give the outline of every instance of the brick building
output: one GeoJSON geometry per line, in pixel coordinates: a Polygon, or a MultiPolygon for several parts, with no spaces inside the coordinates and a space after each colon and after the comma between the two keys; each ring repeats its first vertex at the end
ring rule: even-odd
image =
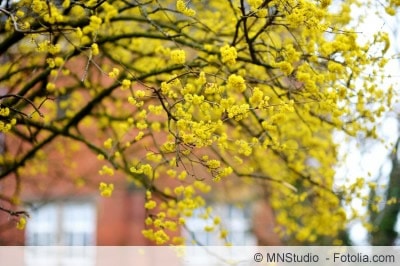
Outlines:
{"type": "MultiPolygon", "coordinates": [[[[101,197],[98,190],[98,184],[101,179],[97,171],[101,166],[99,161],[86,159],[93,158],[89,151],[83,148],[74,156],[76,161],[84,162],[77,169],[79,176],[84,176],[85,183],[84,187],[72,177],[76,175],[71,171],[63,171],[62,159],[56,156],[52,159],[48,157],[51,167],[46,175],[38,175],[31,179],[26,178],[21,194],[21,199],[30,215],[25,231],[15,229],[16,219],[4,212],[0,212],[0,245],[107,245],[111,246],[130,245],[153,245],[150,241],[144,238],[141,232],[145,227],[144,221],[147,215],[144,205],[145,201],[145,194],[143,189],[136,188],[125,181],[123,176],[114,176],[116,188],[111,198],[101,197]]],[[[230,234],[228,239],[235,245],[277,245],[281,243],[273,230],[274,226],[273,213],[268,204],[264,200],[254,203],[245,203],[228,199],[224,201],[219,199],[213,206],[216,213],[221,216],[230,234]]],[[[217,234],[207,233],[203,230],[207,222],[198,218],[187,219],[187,224],[192,230],[198,241],[207,245],[223,244],[218,239],[217,234]]],[[[12,179],[1,181],[0,192],[9,191],[14,189],[15,184],[12,179]]],[[[244,192],[237,191],[232,194],[238,195],[242,194],[241,200],[246,196],[244,192]]],[[[189,235],[185,230],[181,230],[181,234],[189,235]]]]}
{"type": "MultiPolygon", "coordinates": [[[[0,195],[8,195],[0,200],[1,207],[14,208],[6,202],[11,200],[15,190],[20,192],[21,207],[27,210],[31,214],[25,230],[20,231],[15,228],[16,218],[5,212],[0,211],[0,245],[150,245],[154,244],[143,237],[141,232],[145,227],[144,221],[148,214],[144,208],[145,196],[144,190],[126,182],[126,176],[117,173],[110,179],[115,185],[115,190],[111,198],[100,197],[98,186],[105,178],[99,175],[99,171],[104,163],[96,159],[95,155],[85,145],[79,145],[74,148],[70,148],[68,153],[58,151],[56,147],[70,145],[61,137],[57,137],[51,145],[47,145],[37,159],[32,163],[36,165],[20,176],[9,176],[0,181],[0,195]],[[41,156],[47,162],[47,166],[42,165],[41,156]]],[[[235,198],[222,198],[218,195],[214,195],[218,199],[214,204],[217,214],[221,216],[230,234],[230,241],[236,245],[276,245],[281,243],[274,231],[274,216],[269,204],[262,200],[256,203],[250,202],[247,198],[249,191],[234,191],[235,198]]],[[[204,232],[205,220],[193,218],[187,221],[188,225],[193,231],[199,241],[205,244],[214,245],[220,243],[215,235],[204,232]]],[[[18,149],[25,149],[24,143],[8,135],[1,135],[1,153],[5,148],[13,154],[18,154],[18,149]]],[[[101,144],[104,140],[104,135],[99,137],[99,132],[89,126],[84,133],[93,136],[93,141],[101,144]]],[[[74,69],[85,69],[85,62],[79,61],[69,63],[74,64],[74,69]]],[[[99,82],[106,85],[111,83],[104,75],[99,75],[99,82]]],[[[134,152],[144,153],[146,144],[141,149],[134,152]]],[[[59,79],[58,83],[68,83],[68,80],[59,79]]],[[[177,233],[189,235],[184,229],[177,233]]],[[[61,111],[57,115],[64,115],[61,111]]]]}

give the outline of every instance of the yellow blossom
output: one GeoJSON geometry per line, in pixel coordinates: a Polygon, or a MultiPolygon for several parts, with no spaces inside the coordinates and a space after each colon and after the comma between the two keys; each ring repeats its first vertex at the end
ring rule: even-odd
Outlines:
{"type": "Polygon", "coordinates": [[[114,174],[114,170],[112,168],[105,165],[104,165],[100,171],[99,169],[99,174],[102,175],[108,175],[113,176],[114,174]]]}
{"type": "Polygon", "coordinates": [[[46,89],[51,92],[52,91],[54,91],[56,87],[54,83],[50,82],[48,82],[46,86],[46,89]]]}
{"type": "Polygon", "coordinates": [[[99,54],[99,48],[97,43],[93,43],[91,46],[92,55],[95,56],[99,54]]]}
{"type": "Polygon", "coordinates": [[[146,202],[144,206],[145,208],[150,210],[154,209],[157,205],[157,204],[154,200],[150,200],[146,202]]]}
{"type": "Polygon", "coordinates": [[[113,68],[111,72],[108,73],[108,76],[111,78],[117,78],[119,75],[119,69],[117,68],[113,68]]]}
{"type": "Polygon", "coordinates": [[[122,86],[120,87],[124,90],[129,89],[131,85],[131,81],[127,79],[124,79],[121,84],[122,86]]]}
{"type": "Polygon", "coordinates": [[[228,45],[226,45],[222,47],[221,46],[220,51],[222,59],[222,62],[227,64],[228,65],[233,65],[236,63],[237,53],[236,48],[228,45]]]}
{"type": "Polygon", "coordinates": [[[176,7],[178,11],[188,16],[193,16],[197,13],[192,9],[187,7],[184,1],[182,0],[177,0],[176,7]]]}
{"type": "Polygon", "coordinates": [[[246,89],[245,80],[241,76],[234,74],[233,74],[229,76],[228,81],[228,88],[239,92],[244,92],[246,89]]]}
{"type": "Polygon", "coordinates": [[[186,54],[184,50],[178,49],[180,50],[175,50],[171,51],[171,52],[170,56],[173,64],[184,64],[186,59],[186,54]]]}
{"type": "Polygon", "coordinates": [[[111,197],[112,193],[114,189],[114,185],[112,184],[107,184],[103,182],[101,182],[99,186],[99,188],[101,196],[106,197],[111,197]]]}
{"type": "Polygon", "coordinates": [[[19,230],[24,230],[27,222],[26,218],[23,216],[21,216],[18,221],[16,227],[19,230]]]}
{"type": "Polygon", "coordinates": [[[0,116],[6,117],[10,115],[10,109],[7,107],[3,108],[0,108],[0,116]]]}
{"type": "Polygon", "coordinates": [[[105,142],[104,140],[103,146],[108,149],[111,149],[113,145],[113,140],[110,138],[108,138],[105,142]]]}

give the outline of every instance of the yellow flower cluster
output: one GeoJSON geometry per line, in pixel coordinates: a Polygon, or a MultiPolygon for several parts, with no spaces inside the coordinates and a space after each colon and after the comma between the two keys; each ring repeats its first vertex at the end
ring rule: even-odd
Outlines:
{"type": "Polygon", "coordinates": [[[233,173],[233,168],[230,166],[217,170],[219,171],[216,172],[218,173],[214,175],[213,178],[214,181],[220,181],[221,179],[230,175],[233,173]]]}
{"type": "MultiPolygon", "coordinates": [[[[154,242],[158,245],[165,244],[171,240],[168,232],[174,232],[178,230],[179,226],[184,225],[186,221],[185,217],[192,216],[195,209],[203,207],[205,203],[204,199],[200,196],[196,196],[196,190],[202,193],[206,193],[210,191],[211,187],[203,182],[197,181],[192,185],[186,186],[182,185],[175,187],[172,192],[170,188],[166,188],[164,192],[169,195],[173,195],[171,193],[178,197],[176,200],[170,200],[166,202],[163,202],[159,205],[152,199],[152,193],[149,191],[146,192],[146,198],[145,209],[154,211],[155,206],[159,206],[159,210],[157,214],[150,216],[145,220],[145,224],[151,228],[143,230],[142,232],[144,236],[154,242]]],[[[176,237],[172,239],[172,244],[183,244],[184,240],[180,237],[176,237]]],[[[187,171],[182,171],[180,175],[185,176],[187,171]]],[[[170,173],[174,177],[177,173],[170,173]]],[[[182,182],[185,178],[180,178],[182,182]]]]}
{"type": "Polygon", "coordinates": [[[64,60],[60,57],[56,57],[54,58],[50,58],[46,59],[46,61],[49,67],[51,68],[60,67],[64,62],[64,60]]]}
{"type": "Polygon", "coordinates": [[[99,54],[99,48],[97,43],[93,43],[91,46],[92,55],[95,56],[99,54]]]}
{"type": "Polygon", "coordinates": [[[145,208],[150,210],[154,209],[157,205],[157,204],[154,200],[150,200],[146,202],[144,206],[145,208]]]}
{"type": "Polygon", "coordinates": [[[144,174],[150,177],[154,176],[153,175],[153,169],[151,165],[149,164],[142,164],[138,167],[131,167],[129,171],[135,174],[144,174]]]}
{"type": "Polygon", "coordinates": [[[106,165],[103,165],[102,169],[100,171],[99,169],[99,174],[102,175],[107,175],[112,176],[114,175],[114,171],[113,168],[110,167],[106,165]]]}
{"type": "Polygon", "coordinates": [[[269,96],[264,95],[263,91],[260,88],[256,87],[253,90],[251,97],[249,99],[250,104],[255,108],[262,109],[264,109],[268,107],[270,98],[269,96]]]}
{"type": "Polygon", "coordinates": [[[195,189],[202,193],[207,193],[211,191],[211,186],[207,184],[204,182],[196,180],[195,182],[194,180],[193,186],[195,189]]]}
{"type": "Polygon", "coordinates": [[[21,216],[18,221],[16,227],[19,230],[24,230],[27,222],[26,218],[23,216],[21,216]]]}
{"type": "Polygon", "coordinates": [[[112,193],[114,189],[114,185],[113,184],[109,184],[102,182],[99,185],[100,195],[104,197],[111,197],[112,193]]]}
{"type": "Polygon", "coordinates": [[[229,76],[228,81],[228,85],[227,83],[228,88],[234,90],[238,92],[243,92],[246,90],[246,86],[245,81],[240,75],[233,74],[229,76]]]}
{"type": "Polygon", "coordinates": [[[275,66],[276,66],[283,72],[285,76],[290,76],[292,73],[294,69],[292,63],[286,61],[282,61],[275,64],[275,66]]]}
{"type": "Polygon", "coordinates": [[[178,49],[179,50],[175,50],[171,51],[170,56],[171,60],[173,64],[184,64],[186,59],[186,54],[184,50],[178,49]]]}
{"type": "Polygon", "coordinates": [[[234,105],[228,108],[227,110],[228,116],[229,118],[233,118],[237,121],[239,121],[247,117],[248,115],[249,109],[249,105],[247,104],[243,104],[239,105],[234,105]]]}
{"type": "Polygon", "coordinates": [[[10,122],[0,121],[0,133],[6,133],[10,131],[12,127],[13,126],[17,124],[17,120],[14,118],[12,118],[12,119],[8,121],[10,122]]]}
{"type": "Polygon", "coordinates": [[[146,230],[142,230],[142,234],[147,238],[153,241],[158,245],[161,245],[166,243],[166,242],[170,240],[170,237],[166,234],[164,230],[162,229],[156,231],[152,229],[148,229],[146,230]]]}
{"type": "Polygon", "coordinates": [[[250,156],[252,152],[252,149],[249,143],[245,141],[241,140],[236,140],[235,143],[237,145],[238,149],[238,154],[242,154],[246,156],[250,156]]]}
{"type": "Polygon", "coordinates": [[[385,7],[385,9],[386,13],[390,15],[391,16],[397,15],[396,14],[396,10],[399,6],[400,8],[400,1],[398,0],[390,0],[388,4],[389,5],[385,7]]]}
{"type": "Polygon", "coordinates": [[[7,107],[3,107],[5,108],[0,108],[0,116],[6,117],[10,115],[10,109],[7,107]]]}
{"type": "Polygon", "coordinates": [[[118,9],[113,5],[107,2],[105,2],[102,6],[105,12],[104,11],[105,16],[104,19],[106,23],[109,23],[111,19],[117,16],[118,14],[118,9]]]}
{"type": "Polygon", "coordinates": [[[131,81],[128,79],[124,79],[121,83],[121,88],[122,90],[126,90],[130,88],[131,86],[131,81]]]}
{"type": "Polygon", "coordinates": [[[263,2],[263,0],[248,0],[248,2],[252,9],[254,10],[260,7],[263,2]]]}
{"type": "Polygon", "coordinates": [[[69,8],[71,3],[70,4],[70,0],[64,0],[62,4],[62,7],[65,8],[69,8]]]}
{"type": "Polygon", "coordinates": [[[293,6],[293,8],[288,10],[286,18],[289,27],[295,28],[301,26],[305,26],[309,28],[312,28],[316,30],[325,30],[327,26],[324,20],[326,17],[326,10],[323,8],[318,8],[314,2],[303,0],[299,0],[297,5],[293,6]]]}
{"type": "Polygon", "coordinates": [[[226,45],[222,47],[221,46],[220,50],[222,61],[222,62],[227,64],[228,65],[233,65],[236,63],[237,53],[236,48],[228,45],[226,45]]]}
{"type": "Polygon", "coordinates": [[[33,0],[31,6],[32,10],[36,13],[38,13],[42,11],[46,5],[46,1],[44,0],[33,0]]]}
{"type": "Polygon", "coordinates": [[[108,73],[108,76],[111,78],[118,78],[120,72],[118,68],[113,68],[111,72],[108,73]]]}
{"type": "Polygon", "coordinates": [[[215,169],[219,168],[221,164],[220,161],[214,159],[212,160],[208,160],[206,163],[207,167],[210,169],[215,169]]]}
{"type": "Polygon", "coordinates": [[[38,43],[37,47],[37,51],[40,52],[47,52],[53,55],[58,53],[61,51],[61,47],[60,44],[53,44],[47,40],[45,40],[39,43],[38,43]]]}
{"type": "Polygon", "coordinates": [[[108,138],[105,142],[104,140],[103,146],[107,149],[111,149],[113,145],[113,140],[110,138],[108,138]]]}
{"type": "Polygon", "coordinates": [[[45,3],[45,7],[47,8],[43,8],[43,4],[42,3],[41,10],[42,11],[46,11],[46,13],[41,15],[45,21],[51,24],[59,23],[64,21],[64,17],[60,11],[54,3],[45,3]]]}
{"type": "Polygon", "coordinates": [[[146,159],[153,162],[160,162],[162,160],[162,156],[161,154],[157,154],[153,152],[148,152],[146,155],[146,159]]]}
{"type": "Polygon", "coordinates": [[[83,34],[87,35],[96,33],[100,28],[103,22],[101,18],[95,15],[93,15],[90,17],[90,21],[89,25],[85,26],[82,30],[83,34]]]}
{"type": "Polygon", "coordinates": [[[196,15],[196,12],[192,9],[187,7],[184,1],[182,0],[177,0],[176,5],[177,10],[183,14],[187,16],[192,17],[196,15]]]}

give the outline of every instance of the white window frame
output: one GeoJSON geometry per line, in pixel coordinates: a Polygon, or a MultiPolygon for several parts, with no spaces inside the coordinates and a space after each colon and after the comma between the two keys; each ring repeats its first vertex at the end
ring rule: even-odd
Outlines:
{"type": "Polygon", "coordinates": [[[38,203],[33,205],[35,207],[30,210],[31,217],[28,221],[26,229],[26,245],[39,246],[50,246],[54,245],[69,246],[88,246],[95,245],[96,237],[96,207],[93,201],[56,201],[43,204],[38,203]]]}
{"type": "MultiPolygon", "coordinates": [[[[252,209],[247,206],[241,207],[228,203],[221,203],[212,205],[213,213],[221,218],[221,226],[228,231],[227,240],[230,243],[236,246],[245,245],[256,245],[257,241],[256,238],[252,232],[252,216],[250,210],[252,209]]],[[[206,220],[198,216],[204,213],[204,209],[196,209],[192,217],[186,218],[186,225],[190,232],[186,230],[184,231],[184,235],[187,240],[187,245],[194,245],[193,241],[192,234],[198,242],[202,245],[210,246],[215,245],[223,245],[225,244],[224,240],[219,237],[219,230],[215,230],[212,232],[206,232],[204,229],[205,226],[214,224],[212,218],[206,220]]]]}

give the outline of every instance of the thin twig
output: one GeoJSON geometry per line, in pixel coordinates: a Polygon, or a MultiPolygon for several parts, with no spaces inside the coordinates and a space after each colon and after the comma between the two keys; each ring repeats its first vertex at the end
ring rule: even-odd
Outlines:
{"type": "Polygon", "coordinates": [[[36,107],[34,103],[30,100],[29,99],[17,94],[8,94],[0,96],[0,100],[1,99],[12,97],[20,99],[25,101],[31,105],[40,116],[40,117],[44,117],[44,115],[40,112],[39,108],[41,107],[36,107]]]}
{"type": "Polygon", "coordinates": [[[28,213],[29,212],[23,211],[13,211],[9,209],[3,208],[5,207],[0,206],[0,210],[5,212],[11,215],[12,216],[18,217],[22,215],[28,217],[30,217],[28,213]]]}

